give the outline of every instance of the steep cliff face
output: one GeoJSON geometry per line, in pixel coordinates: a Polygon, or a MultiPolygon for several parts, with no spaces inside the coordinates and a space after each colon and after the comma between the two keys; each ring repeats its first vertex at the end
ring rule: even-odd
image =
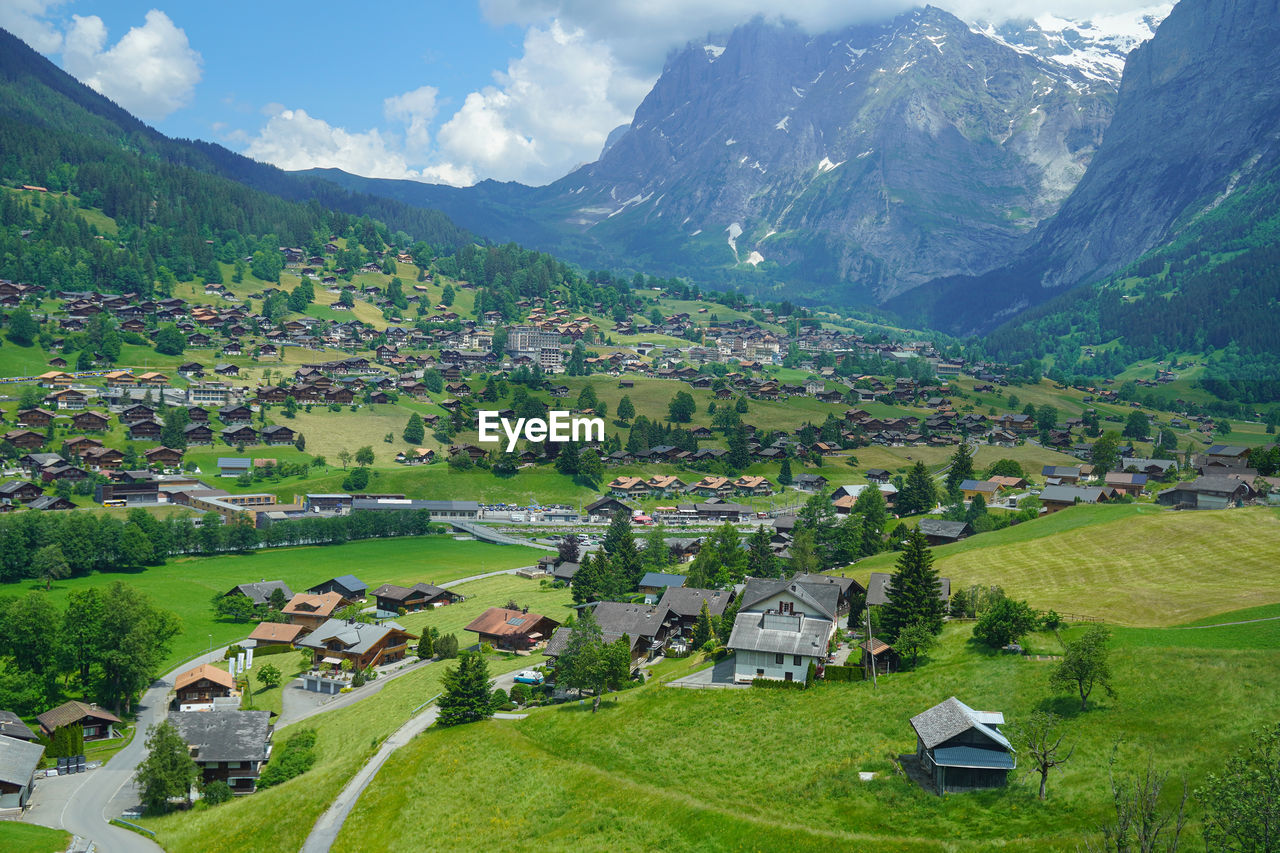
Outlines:
{"type": "Polygon", "coordinates": [[[995,27],[969,24],[930,6],[878,25],[859,26],[816,36],[758,20],[675,53],[628,127],[613,134],[598,160],[543,188],[486,183],[464,190],[348,179],[348,185],[442,207],[461,223],[494,239],[518,239],[589,265],[629,266],[661,273],[685,273],[707,282],[719,275],[740,284],[784,282],[803,294],[835,302],[876,303],[940,276],[980,274],[1023,250],[1034,228],[1054,213],[1083,176],[1112,117],[1124,52],[1157,25],[1158,17],[1134,20],[1123,35],[1055,19],[995,27]]]}
{"type": "MultiPolygon", "coordinates": [[[[1177,238],[1233,194],[1244,193],[1269,180],[1280,163],[1280,3],[1275,0],[1181,0],[1153,38],[1132,53],[1125,68],[1115,115],[1087,172],[1055,217],[1039,229],[1032,244],[1012,265],[978,278],[945,281],[899,299],[895,306],[958,331],[982,330],[1017,311],[1044,301],[1069,286],[1102,279],[1159,246],[1177,238]]],[[[1205,245],[1205,251],[1222,250],[1223,246],[1205,245]]]]}
{"type": "Polygon", "coordinates": [[[736,29],[723,44],[693,45],[673,58],[629,128],[597,161],[547,188],[542,204],[562,210],[561,222],[604,246],[622,244],[661,263],[645,246],[676,247],[674,261],[780,268],[786,277],[841,282],[860,301],[878,301],[936,276],[987,270],[1021,247],[1027,233],[1055,209],[1081,178],[1112,115],[1113,83],[973,29],[945,11],[929,8],[902,16],[884,27],[858,27],[816,37],[758,22],[736,29]]]}

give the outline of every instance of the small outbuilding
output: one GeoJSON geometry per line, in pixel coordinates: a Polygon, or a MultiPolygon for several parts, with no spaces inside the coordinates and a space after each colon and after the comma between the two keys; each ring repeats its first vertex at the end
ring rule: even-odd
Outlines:
{"type": "Polygon", "coordinates": [[[943,702],[912,718],[910,722],[917,735],[916,755],[921,769],[931,780],[937,793],[957,792],[1005,786],[1009,771],[1016,767],[1015,751],[1006,736],[997,728],[1005,723],[1002,712],[976,711],[952,696],[943,702]]]}

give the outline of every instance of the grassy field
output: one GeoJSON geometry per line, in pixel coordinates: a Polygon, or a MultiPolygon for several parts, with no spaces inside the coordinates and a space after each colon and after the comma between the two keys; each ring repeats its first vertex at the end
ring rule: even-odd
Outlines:
{"type": "MultiPolygon", "coordinates": [[[[60,608],[71,591],[121,580],[149,594],[159,606],[172,610],[182,619],[184,632],[174,639],[166,666],[176,665],[214,647],[243,639],[255,625],[214,620],[209,603],[214,593],[227,591],[237,584],[262,580],[283,580],[297,592],[329,578],[351,572],[373,589],[386,582],[410,585],[419,581],[434,583],[535,563],[544,552],[529,548],[456,540],[448,536],[371,540],[331,546],[272,549],[246,554],[180,559],[166,565],[135,572],[104,573],[56,582],[49,596],[60,608]]],[[[29,588],[43,588],[42,584],[31,582],[29,588]]]]}
{"type": "Polygon", "coordinates": [[[0,848],[9,853],[59,853],[67,849],[71,841],[70,833],[33,824],[5,820],[0,822],[0,848]]]}
{"type": "Polygon", "coordinates": [[[1272,695],[1280,685],[1279,651],[1140,647],[1118,640],[1113,656],[1118,695],[1081,714],[1072,699],[1053,695],[1047,688],[1048,664],[984,653],[969,642],[970,625],[948,625],[941,645],[922,668],[869,683],[825,684],[812,691],[688,691],[651,685],[606,701],[598,716],[574,704],[541,711],[520,722],[494,721],[451,730],[430,730],[393,756],[358,803],[335,847],[351,851],[419,850],[425,837],[438,850],[541,850],[571,842],[578,849],[702,851],[786,849],[790,850],[1055,851],[1076,849],[1108,816],[1107,762],[1118,739],[1121,767],[1136,767],[1153,750],[1159,769],[1187,775],[1193,787],[1257,726],[1274,722],[1272,695]],[[1035,799],[1036,775],[1021,770],[1007,789],[936,797],[895,772],[892,757],[915,750],[909,718],[952,694],[980,709],[1002,710],[1011,723],[1042,707],[1065,714],[1066,743],[1076,748],[1072,759],[1050,777],[1048,801],[1035,799]],[[518,784],[501,784],[493,768],[518,768],[518,784]],[[859,779],[860,770],[877,774],[870,782],[859,779]]]}
{"type": "MultiPolygon", "coordinates": [[[[213,809],[143,820],[143,824],[158,832],[157,840],[167,851],[201,853],[210,849],[209,838],[217,835],[219,851],[244,851],[248,853],[293,853],[298,850],[320,814],[388,735],[410,718],[411,712],[440,691],[441,677],[452,662],[438,662],[417,669],[390,682],[371,698],[276,731],[275,743],[282,744],[296,728],[316,728],[318,761],[309,772],[291,781],[213,809]]],[[[488,666],[493,675],[538,664],[541,656],[491,655],[488,666]]],[[[506,589],[498,594],[488,580],[460,586],[460,591],[485,605],[505,603],[506,589]]],[[[443,609],[432,615],[446,615],[450,611],[464,612],[470,601],[443,609]]],[[[535,600],[540,588],[535,581],[521,580],[535,600]]]]}
{"type": "Polygon", "coordinates": [[[458,587],[468,598],[462,602],[438,609],[407,614],[397,620],[412,633],[420,634],[429,627],[435,627],[443,634],[454,633],[458,638],[461,649],[475,645],[477,636],[463,632],[463,628],[491,606],[502,606],[511,601],[534,612],[563,623],[574,613],[569,607],[572,599],[568,587],[557,588],[511,575],[505,575],[475,581],[458,587]]]}
{"type": "MultiPolygon", "coordinates": [[[[1000,584],[1010,596],[1027,599],[1034,607],[1093,616],[1136,627],[1170,626],[1263,602],[1280,601],[1280,576],[1273,570],[1280,555],[1280,513],[1270,508],[1174,513],[1145,504],[1075,507],[1042,519],[934,549],[935,563],[941,575],[951,578],[952,589],[973,584],[1000,584]]],[[[858,563],[855,568],[864,580],[869,570],[892,571],[895,555],[886,553],[858,563]]]]}

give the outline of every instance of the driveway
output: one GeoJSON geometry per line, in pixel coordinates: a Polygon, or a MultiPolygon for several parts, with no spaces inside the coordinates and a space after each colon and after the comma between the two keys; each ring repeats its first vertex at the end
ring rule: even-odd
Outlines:
{"type": "Polygon", "coordinates": [[[137,730],[131,742],[112,758],[106,765],[82,774],[38,780],[33,791],[31,808],[26,818],[30,822],[65,830],[94,842],[96,853],[161,853],[162,848],[142,835],[108,824],[109,819],[117,817],[140,802],[132,780],[136,768],[146,755],[146,729],[168,716],[167,698],[177,675],[203,663],[220,661],[226,653],[224,648],[185,663],[153,683],[137,705],[137,730]]]}
{"type": "Polygon", "coordinates": [[[748,688],[750,684],[742,684],[734,682],[734,659],[732,655],[718,662],[712,667],[700,670],[687,676],[668,682],[666,686],[696,689],[719,688],[748,688]]]}

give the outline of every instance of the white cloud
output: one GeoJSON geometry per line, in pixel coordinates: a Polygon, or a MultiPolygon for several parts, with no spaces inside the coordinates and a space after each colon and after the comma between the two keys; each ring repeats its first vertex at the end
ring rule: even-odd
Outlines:
{"type": "Polygon", "coordinates": [[[270,118],[258,135],[251,140],[244,153],[252,158],[271,163],[287,170],[315,168],[334,168],[369,177],[400,178],[411,176],[403,154],[393,149],[376,129],[363,133],[352,133],[309,115],[303,110],[282,109],[270,118]]]}
{"type": "Polygon", "coordinates": [[[477,173],[494,179],[544,183],[555,179],[576,164],[595,159],[611,129],[630,120],[631,113],[653,80],[638,80],[622,71],[606,44],[589,40],[582,31],[565,28],[553,20],[547,27],[531,27],[525,35],[523,55],[509,64],[506,73],[495,73],[496,85],[468,95],[462,106],[438,132],[439,158],[457,168],[468,167],[477,173]]]}
{"type": "Polygon", "coordinates": [[[14,34],[40,53],[50,53],[58,51],[62,45],[63,38],[61,32],[46,18],[51,10],[63,2],[63,0],[3,0],[0,4],[0,26],[14,34]]]}
{"type": "Polygon", "coordinates": [[[424,151],[428,149],[430,141],[429,127],[437,112],[437,103],[438,89],[431,86],[423,86],[417,89],[384,100],[384,113],[388,119],[400,122],[406,126],[405,135],[406,147],[411,150],[424,151]]]}
{"type": "MultiPolygon", "coordinates": [[[[627,122],[650,89],[670,52],[711,33],[724,33],[758,15],[793,22],[810,32],[823,32],[859,22],[882,20],[919,5],[911,0],[725,0],[645,0],[479,0],[492,23],[525,27],[521,55],[493,75],[494,84],[468,94],[452,113],[443,112],[438,90],[428,85],[384,99],[384,112],[390,132],[351,132],[298,112],[271,105],[271,119],[245,152],[288,169],[331,165],[366,176],[406,178],[464,186],[485,178],[541,184],[557,179],[579,165],[596,159],[610,131],[627,122]]],[[[1047,10],[1076,19],[1143,8],[1154,0],[1065,0],[1050,7],[1042,0],[960,0],[945,7],[967,20],[999,21],[1043,15],[1047,10]]]]}
{"type": "Polygon", "coordinates": [[[63,47],[63,59],[66,70],[90,87],[115,101],[125,109],[145,119],[161,119],[188,103],[196,85],[201,78],[202,55],[192,49],[183,30],[175,26],[164,12],[153,9],[146,14],[144,26],[132,28],[113,46],[106,50],[107,30],[99,16],[73,16],[63,47]]]}

